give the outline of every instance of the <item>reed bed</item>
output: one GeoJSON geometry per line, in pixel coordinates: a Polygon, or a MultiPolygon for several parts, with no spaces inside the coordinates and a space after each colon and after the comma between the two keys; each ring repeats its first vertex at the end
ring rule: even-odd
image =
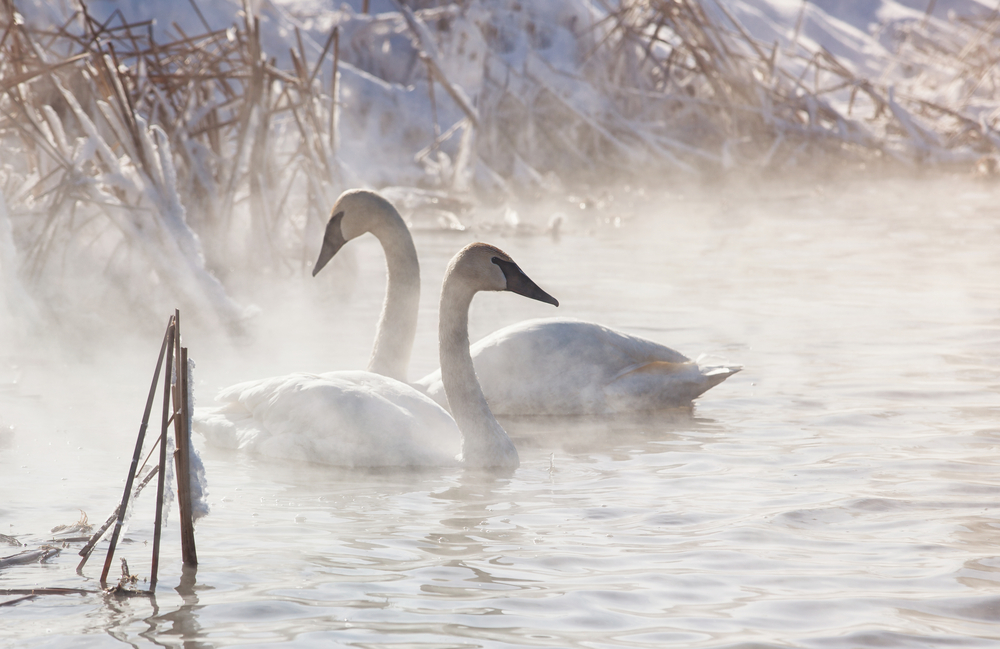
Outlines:
{"type": "Polygon", "coordinates": [[[260,48],[258,22],[248,12],[242,24],[189,36],[176,24],[177,40],[157,43],[150,22],[131,23],[118,11],[102,23],[92,18],[84,3],[68,23],[54,30],[28,27],[10,0],[5,0],[0,24],[0,140],[9,154],[4,168],[0,220],[7,222],[4,267],[20,267],[24,286],[38,286],[43,278],[62,280],[80,268],[101,267],[106,278],[126,291],[127,304],[151,311],[157,306],[140,296],[151,284],[165,287],[164,296],[190,308],[197,319],[220,323],[233,332],[241,327],[242,309],[231,299],[219,279],[239,253],[256,266],[295,263],[286,249],[279,249],[289,195],[302,191],[318,211],[331,202],[330,183],[336,176],[332,131],[334,103],[303,53],[292,52],[295,71],[279,71],[260,48]],[[234,251],[241,234],[250,245],[234,251]],[[285,136],[288,125],[294,124],[295,136],[285,136]]]}
{"type": "MultiPolygon", "coordinates": [[[[999,14],[966,18],[949,25],[926,20],[904,26],[889,38],[895,45],[890,63],[880,79],[867,78],[824,48],[801,43],[797,33],[810,5],[803,1],[795,34],[789,42],[762,42],[752,37],[722,2],[690,0],[628,0],[618,3],[602,2],[606,14],[589,32],[590,44],[577,71],[560,70],[540,56],[529,56],[522,70],[500,64],[488,74],[489,92],[499,95],[487,103],[500,113],[484,127],[506,130],[514,123],[537,124],[524,138],[513,137],[518,155],[541,171],[570,165],[606,174],[609,160],[634,173],[639,164],[661,170],[661,177],[680,174],[721,175],[729,171],[755,174],[782,173],[792,169],[823,170],[836,165],[876,165],[907,169],[930,166],[970,170],[984,156],[998,155],[997,123],[999,14]]],[[[496,134],[491,141],[513,141],[496,134]]]]}
{"type": "Polygon", "coordinates": [[[822,47],[810,47],[798,32],[810,6],[804,2],[794,36],[781,42],[759,42],[715,0],[604,0],[598,15],[564,1],[545,15],[515,3],[443,4],[376,16],[344,14],[323,34],[294,32],[294,43],[284,53],[264,50],[260,21],[248,8],[230,25],[210,25],[195,0],[189,0],[202,28],[193,33],[174,23],[158,41],[151,22],[132,22],[119,11],[100,21],[79,1],[63,25],[31,25],[20,16],[12,0],[0,1],[0,141],[6,153],[0,166],[0,254],[7,308],[23,318],[57,321],[73,309],[87,308],[94,295],[69,289],[75,278],[100,275],[104,296],[132,315],[151,316],[167,303],[182,305],[194,320],[240,331],[244,312],[227,290],[232,270],[296,272],[306,269],[329,205],[345,185],[366,181],[356,159],[341,153],[345,135],[372,150],[400,149],[423,186],[446,196],[510,198],[625,178],[637,183],[741,173],[781,175],[792,169],[825,171],[836,165],[970,169],[997,156],[998,14],[912,22],[880,37],[893,45],[890,64],[881,78],[866,77],[822,47]],[[418,95],[429,116],[387,108],[353,90],[365,83],[395,97],[418,95]],[[483,44],[483,57],[455,58],[475,41],[483,44]],[[380,134],[406,133],[406,142],[372,139],[380,134]],[[382,128],[364,129],[366,114],[382,128]],[[414,121],[392,130],[393,121],[414,121]],[[433,129],[415,125],[432,119],[433,129]]]}

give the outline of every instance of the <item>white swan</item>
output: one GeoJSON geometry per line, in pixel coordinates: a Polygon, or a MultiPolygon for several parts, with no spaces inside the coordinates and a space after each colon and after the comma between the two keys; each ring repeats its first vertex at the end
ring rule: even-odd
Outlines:
{"type": "MultiPolygon", "coordinates": [[[[500,329],[472,346],[475,369],[493,413],[504,415],[573,415],[626,413],[657,410],[691,403],[693,399],[742,369],[737,366],[703,366],[666,346],[594,323],[565,319],[543,319],[523,322],[500,329]]],[[[418,308],[412,295],[418,295],[419,287],[410,286],[393,291],[393,267],[401,274],[416,276],[419,266],[406,224],[388,201],[371,190],[352,190],[344,193],[334,205],[323,248],[332,257],[345,242],[369,230],[382,241],[390,271],[390,288],[379,329],[380,336],[392,322],[388,317],[407,317],[408,343],[411,347],[418,308]],[[403,304],[404,295],[410,295],[410,301],[403,304]]],[[[448,405],[439,369],[413,384],[438,402],[448,405]]]]}
{"type": "MultiPolygon", "coordinates": [[[[601,415],[650,411],[690,404],[693,399],[738,371],[737,366],[703,367],[668,347],[594,323],[554,318],[529,320],[500,329],[477,342],[471,350],[477,374],[492,409],[496,414],[517,415],[601,415]]],[[[446,403],[441,371],[437,370],[413,384],[441,404],[446,403]]]]}
{"type": "MultiPolygon", "coordinates": [[[[468,310],[475,292],[508,290],[558,306],[558,302],[533,283],[505,253],[490,245],[478,243],[465,247],[451,261],[444,278],[440,306],[439,342],[443,384],[454,414],[454,419],[439,405],[410,386],[395,379],[370,372],[352,371],[315,375],[301,373],[242,383],[228,388],[216,398],[225,404],[214,411],[195,415],[195,430],[204,434],[210,443],[232,447],[263,456],[346,466],[445,466],[463,462],[466,466],[516,468],[519,463],[516,448],[492,414],[477,380],[469,349],[468,310]]],[[[332,257],[325,243],[314,274],[332,257]]]]}
{"type": "Polygon", "coordinates": [[[405,382],[416,331],[420,293],[420,275],[419,264],[411,236],[405,222],[390,202],[374,192],[363,190],[348,190],[342,194],[334,204],[317,261],[312,272],[313,277],[326,265],[347,241],[369,232],[377,238],[385,251],[387,267],[387,279],[385,299],[376,330],[376,336],[367,371],[387,376],[405,382]]]}

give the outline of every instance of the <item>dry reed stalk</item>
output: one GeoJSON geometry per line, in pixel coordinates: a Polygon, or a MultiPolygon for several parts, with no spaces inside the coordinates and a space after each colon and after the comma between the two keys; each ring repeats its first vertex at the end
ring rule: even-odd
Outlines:
{"type": "MultiPolygon", "coordinates": [[[[91,555],[97,544],[110,527],[118,518],[120,511],[120,504],[100,528],[93,534],[85,545],[78,553],[82,558],[76,569],[78,574],[82,574],[82,570],[91,555]]],[[[134,501],[144,488],[158,472],[159,467],[154,465],[134,489],[131,497],[134,501]]]]}
{"type": "Polygon", "coordinates": [[[153,537],[152,554],[149,583],[149,591],[155,591],[158,575],[160,541],[162,525],[167,455],[166,450],[169,421],[172,415],[171,410],[171,390],[174,350],[174,342],[177,338],[176,320],[172,317],[168,332],[162,401],[162,417],[161,422],[159,466],[153,537]]]}
{"type": "Polygon", "coordinates": [[[54,556],[60,553],[60,549],[52,546],[43,546],[35,550],[26,550],[10,556],[0,557],[0,569],[6,568],[15,565],[22,565],[32,563],[38,563],[54,556]]]}
{"type": "Polygon", "coordinates": [[[174,320],[176,329],[174,355],[177,362],[176,377],[173,387],[173,418],[176,447],[174,454],[176,471],[178,507],[180,519],[180,529],[182,557],[183,564],[194,567],[198,565],[194,531],[194,523],[190,476],[190,411],[188,378],[188,349],[181,346],[179,310],[175,310],[174,320]]]}
{"type": "MultiPolygon", "coordinates": [[[[334,43],[333,47],[334,57],[331,75],[330,96],[329,126],[328,130],[329,136],[329,147],[332,154],[336,153],[335,127],[336,119],[337,95],[337,77],[338,73],[340,52],[339,41],[339,27],[335,27],[332,31],[332,35],[334,43]]],[[[317,64],[317,71],[319,68],[319,61],[317,64]]]]}
{"type": "Polygon", "coordinates": [[[118,513],[117,519],[100,579],[101,587],[107,587],[107,577],[127,509],[129,497],[132,491],[132,487],[148,424],[156,388],[172,331],[173,331],[173,319],[171,318],[164,336],[155,369],[138,435],[137,440],[118,513]]]}
{"type": "Polygon", "coordinates": [[[30,589],[0,589],[0,595],[33,595],[56,594],[94,594],[100,591],[86,589],[64,588],[32,588],[30,589]]]}
{"type": "Polygon", "coordinates": [[[466,115],[474,127],[479,127],[479,117],[477,109],[472,105],[462,89],[452,84],[445,74],[439,61],[439,57],[429,29],[417,15],[406,5],[398,1],[396,3],[410,30],[416,39],[421,57],[425,62],[430,70],[433,78],[442,86],[455,103],[466,115]]]}

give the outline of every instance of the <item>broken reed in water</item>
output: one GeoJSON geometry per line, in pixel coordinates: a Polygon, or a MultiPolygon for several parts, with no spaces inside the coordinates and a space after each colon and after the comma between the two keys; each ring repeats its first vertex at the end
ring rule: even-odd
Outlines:
{"type": "MultiPolygon", "coordinates": [[[[182,560],[186,567],[197,567],[197,557],[194,536],[193,507],[190,480],[190,417],[188,349],[181,346],[179,311],[175,310],[168,323],[161,346],[138,434],[121,502],[112,515],[89,539],[79,553],[82,558],[76,570],[80,574],[96,545],[108,530],[114,526],[100,581],[102,588],[107,589],[107,577],[124,522],[130,499],[134,499],[154,477],[158,477],[153,546],[149,591],[138,591],[128,587],[137,581],[128,571],[127,562],[122,558],[123,577],[112,591],[125,594],[152,594],[155,590],[158,570],[167,456],[167,437],[171,422],[174,428],[176,447],[173,458],[175,462],[182,545],[182,560]],[[163,371],[163,404],[160,435],[140,467],[139,463],[161,372],[163,371]],[[159,460],[133,489],[136,474],[143,469],[153,453],[158,450],[159,460]]],[[[59,549],[50,545],[0,558],[0,568],[43,561],[59,553],[59,549]]],[[[7,595],[23,595],[17,599],[4,602],[0,606],[8,606],[45,594],[76,594],[100,592],[83,589],[37,588],[33,589],[7,589],[0,592],[7,595]]],[[[85,513],[81,521],[86,522],[85,513]]]]}
{"type": "MultiPolygon", "coordinates": [[[[184,565],[197,566],[190,484],[190,444],[188,388],[187,349],[180,346],[179,310],[170,318],[156,365],[122,499],[100,580],[103,588],[107,586],[107,577],[123,523],[144,440],[163,363],[166,358],[163,383],[161,428],[158,442],[159,448],[158,480],[150,577],[150,592],[155,590],[158,574],[167,456],[167,438],[170,422],[174,424],[176,448],[174,456],[178,489],[178,497],[182,543],[182,558],[184,565]]],[[[146,480],[153,476],[151,471],[146,480]]]]}

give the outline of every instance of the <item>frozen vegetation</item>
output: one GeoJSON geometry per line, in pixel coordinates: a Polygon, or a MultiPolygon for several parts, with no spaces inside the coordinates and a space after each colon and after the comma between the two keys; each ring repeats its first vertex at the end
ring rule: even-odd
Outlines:
{"type": "Polygon", "coordinates": [[[342,189],[353,186],[384,188],[416,224],[449,229],[474,226],[468,207],[584,192],[580,187],[713,182],[735,175],[765,178],[856,169],[891,171],[927,168],[966,173],[996,170],[1000,20],[995,8],[977,0],[890,0],[863,2],[779,0],[665,0],[661,2],[582,0],[373,3],[365,14],[360,0],[333,10],[321,2],[139,2],[22,0],[0,8],[0,254],[5,322],[98,324],[128,314],[153,321],[177,304],[204,324],[239,331],[246,313],[226,285],[234,271],[297,272],[309,265],[328,208],[342,189]]]}

